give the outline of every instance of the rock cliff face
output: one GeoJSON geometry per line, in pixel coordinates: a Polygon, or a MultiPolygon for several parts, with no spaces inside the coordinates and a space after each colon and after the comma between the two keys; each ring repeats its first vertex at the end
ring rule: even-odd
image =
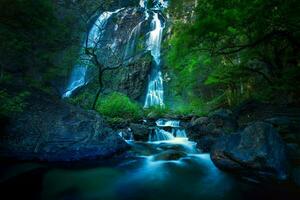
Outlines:
{"type": "MultiPolygon", "coordinates": [[[[141,99],[145,92],[147,87],[148,78],[151,68],[151,54],[146,52],[146,35],[150,28],[149,21],[145,21],[144,12],[137,3],[134,7],[118,8],[120,11],[110,17],[104,30],[103,31],[103,38],[101,42],[101,49],[98,56],[106,65],[113,66],[124,62],[124,64],[119,68],[115,70],[105,72],[104,77],[104,92],[108,93],[112,91],[122,92],[131,98],[137,100],[141,99]]],[[[97,83],[98,79],[94,78],[90,80],[90,84],[97,83]]],[[[94,74],[97,73],[97,69],[92,69],[90,74],[94,74]]]]}
{"type": "MultiPolygon", "coordinates": [[[[145,9],[139,5],[139,1],[111,1],[113,2],[95,8],[95,6],[89,3],[85,5],[89,11],[95,10],[94,14],[89,23],[88,27],[85,31],[81,29],[81,42],[78,42],[78,49],[84,42],[87,32],[102,15],[106,19],[99,24],[101,27],[101,34],[97,44],[97,52],[98,58],[104,65],[113,67],[122,63],[122,65],[119,69],[111,71],[106,71],[104,75],[104,92],[108,93],[112,91],[122,92],[131,98],[137,100],[141,100],[147,89],[148,76],[151,69],[151,58],[150,53],[147,53],[146,43],[151,26],[150,24],[151,20],[146,20],[146,18],[152,17],[152,13],[146,14],[145,9]]],[[[97,91],[98,77],[97,78],[98,68],[92,67],[87,70],[85,79],[89,81],[85,89],[81,89],[79,93],[84,92],[93,94],[97,91]]],[[[71,6],[73,10],[80,4],[75,1],[71,6]]],[[[69,83],[66,79],[64,86],[69,83]]],[[[68,6],[64,3],[64,8],[68,6]]],[[[61,92],[65,92],[63,87],[61,92]]],[[[78,59],[80,50],[78,51],[78,59]]]]}
{"type": "Polygon", "coordinates": [[[151,69],[151,65],[152,59],[150,54],[146,54],[127,65],[116,70],[111,72],[108,72],[105,76],[104,84],[106,92],[108,93],[112,91],[117,91],[125,94],[131,98],[137,100],[141,100],[145,93],[147,87],[148,77],[151,69]]]}

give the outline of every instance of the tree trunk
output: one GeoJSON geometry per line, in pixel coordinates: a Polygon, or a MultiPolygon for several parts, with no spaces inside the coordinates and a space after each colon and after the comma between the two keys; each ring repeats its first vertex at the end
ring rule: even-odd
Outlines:
{"type": "Polygon", "coordinates": [[[97,102],[101,93],[103,86],[102,78],[103,74],[102,69],[101,67],[98,67],[99,69],[98,75],[99,87],[94,100],[93,104],[92,109],[95,110],[97,102]]]}
{"type": "Polygon", "coordinates": [[[99,88],[96,94],[93,104],[92,109],[95,110],[97,102],[99,98],[99,96],[101,92],[102,88],[99,88]]]}

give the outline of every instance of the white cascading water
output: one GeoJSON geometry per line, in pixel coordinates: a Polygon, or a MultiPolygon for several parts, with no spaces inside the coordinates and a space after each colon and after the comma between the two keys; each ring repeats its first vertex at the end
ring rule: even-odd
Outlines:
{"type": "Polygon", "coordinates": [[[187,138],[186,131],[183,129],[172,129],[172,134],[177,138],[187,138]]]}
{"type": "MultiPolygon", "coordinates": [[[[144,108],[148,108],[152,106],[159,106],[163,107],[164,105],[164,99],[163,80],[160,63],[161,49],[162,34],[163,32],[164,26],[159,18],[159,13],[160,11],[163,7],[160,6],[161,2],[165,2],[163,1],[157,1],[157,5],[155,5],[155,10],[150,10],[153,14],[153,18],[151,24],[152,28],[154,29],[150,32],[149,37],[147,43],[147,49],[150,50],[152,56],[155,62],[154,63],[148,86],[147,92],[144,105],[144,108]]],[[[145,2],[140,4],[145,6],[145,2]]]]}
{"type": "MultiPolygon", "coordinates": [[[[79,59],[82,60],[89,60],[88,56],[84,54],[84,50],[87,46],[87,48],[91,48],[95,47],[95,44],[99,42],[103,35],[106,26],[109,19],[113,14],[117,13],[123,9],[124,8],[122,8],[112,12],[103,12],[98,18],[94,24],[89,32],[88,36],[88,40],[83,43],[82,54],[83,56],[79,59]]],[[[87,82],[86,78],[88,66],[91,63],[88,61],[81,61],[80,60],[81,64],[76,64],[72,70],[68,85],[66,89],[64,94],[62,96],[63,98],[70,97],[75,90],[80,87],[86,84],[87,82]]]]}
{"type": "Polygon", "coordinates": [[[123,138],[126,142],[129,142],[134,141],[134,137],[131,131],[127,131],[126,133],[122,131],[121,130],[118,134],[119,136],[123,138]]]}
{"type": "Polygon", "coordinates": [[[160,127],[179,127],[180,123],[180,121],[178,120],[170,120],[164,119],[160,119],[156,121],[156,125],[160,127]]]}
{"type": "Polygon", "coordinates": [[[189,141],[185,129],[179,126],[180,121],[176,120],[175,120],[160,119],[156,121],[157,126],[154,132],[150,133],[148,141],[149,143],[160,144],[180,145],[181,146],[189,153],[198,153],[198,151],[196,147],[196,143],[192,141],[189,141]],[[171,130],[170,132],[163,129],[166,129],[171,130]]]}
{"type": "Polygon", "coordinates": [[[158,128],[156,128],[154,132],[155,133],[150,134],[149,137],[149,141],[160,141],[171,140],[175,138],[173,134],[162,129],[158,128]]]}
{"type": "Polygon", "coordinates": [[[180,125],[180,121],[178,120],[172,120],[162,119],[158,119],[156,122],[156,126],[157,126],[154,132],[149,135],[149,140],[150,142],[157,141],[163,141],[168,140],[181,139],[188,141],[185,129],[181,128],[180,125]],[[164,130],[164,128],[168,128],[171,129],[171,132],[164,130]]]}
{"type": "Polygon", "coordinates": [[[142,21],[138,23],[131,32],[129,38],[124,54],[124,60],[130,59],[134,54],[136,52],[134,52],[136,44],[136,42],[141,30],[141,26],[144,21],[142,21]]]}

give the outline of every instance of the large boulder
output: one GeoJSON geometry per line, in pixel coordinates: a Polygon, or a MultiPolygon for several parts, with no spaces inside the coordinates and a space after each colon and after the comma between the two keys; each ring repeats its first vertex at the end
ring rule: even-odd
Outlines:
{"type": "Polygon", "coordinates": [[[209,114],[209,122],[208,127],[211,126],[213,126],[217,128],[221,128],[225,133],[230,133],[237,130],[238,126],[238,124],[236,118],[233,113],[233,112],[227,109],[219,109],[209,114]]]}
{"type": "Polygon", "coordinates": [[[186,156],[186,153],[185,153],[181,151],[171,150],[168,150],[164,151],[154,156],[153,159],[154,161],[158,161],[162,160],[164,161],[175,160],[179,160],[181,158],[186,156]]]}
{"type": "Polygon", "coordinates": [[[285,145],[278,133],[270,124],[261,122],[256,122],[245,128],[242,132],[225,136],[219,139],[215,144],[211,152],[211,158],[215,165],[221,169],[230,171],[247,176],[249,175],[254,178],[265,180],[273,179],[282,180],[286,179],[288,175],[288,164],[285,145]]]}
{"type": "Polygon", "coordinates": [[[130,126],[131,131],[132,129],[133,136],[136,141],[148,141],[150,130],[148,126],[141,124],[131,123],[130,126]]]}
{"type": "Polygon", "coordinates": [[[217,139],[226,134],[229,134],[236,131],[238,129],[238,125],[237,121],[235,117],[231,111],[226,109],[219,109],[209,114],[209,116],[205,117],[193,118],[190,123],[186,127],[189,138],[197,143],[197,147],[201,149],[204,152],[209,152],[211,148],[214,144],[217,139]]]}
{"type": "Polygon", "coordinates": [[[62,161],[76,161],[86,159],[106,158],[126,150],[129,146],[120,136],[107,126],[103,118],[93,111],[87,111],[69,104],[59,99],[40,91],[31,90],[30,95],[25,100],[25,109],[20,113],[10,115],[6,117],[7,123],[2,128],[0,139],[0,157],[24,160],[62,161]]]}

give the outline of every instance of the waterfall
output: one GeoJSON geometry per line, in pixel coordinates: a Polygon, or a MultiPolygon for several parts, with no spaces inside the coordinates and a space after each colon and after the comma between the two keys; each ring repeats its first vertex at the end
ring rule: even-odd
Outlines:
{"type": "Polygon", "coordinates": [[[147,0],[140,0],[139,5],[141,6],[139,7],[145,8],[146,6],[147,0]]]}
{"type": "Polygon", "coordinates": [[[164,141],[168,140],[168,141],[176,139],[180,139],[180,138],[187,141],[188,140],[185,129],[184,130],[181,126],[180,128],[180,121],[178,120],[159,119],[158,119],[156,122],[156,126],[157,126],[154,132],[150,133],[149,137],[149,141],[151,142],[156,141],[164,141]],[[171,130],[170,132],[163,129],[166,129],[171,130]]]}
{"type": "MultiPolygon", "coordinates": [[[[155,1],[156,5],[154,7],[151,11],[153,14],[151,25],[153,29],[150,33],[147,42],[147,50],[149,50],[154,60],[154,62],[152,72],[150,75],[147,92],[144,105],[144,108],[148,108],[152,106],[158,106],[156,105],[163,107],[164,105],[164,101],[163,97],[164,95],[163,84],[163,80],[160,63],[161,49],[162,34],[163,32],[164,26],[159,18],[160,11],[167,5],[164,0],[158,0],[160,1],[155,1]]],[[[139,4],[145,7],[145,1],[142,1],[144,2],[139,4]]]]}
{"type": "Polygon", "coordinates": [[[126,141],[134,141],[134,137],[132,131],[127,131],[125,132],[122,131],[118,132],[118,135],[124,139],[126,141]]]}
{"type": "Polygon", "coordinates": [[[177,138],[187,138],[186,131],[183,129],[172,129],[172,134],[177,138]]]}
{"type": "MultiPolygon", "coordinates": [[[[151,30],[148,35],[146,42],[147,50],[150,51],[153,58],[153,64],[148,83],[147,91],[145,99],[144,106],[146,108],[157,105],[163,107],[164,105],[164,99],[163,76],[161,70],[161,46],[163,30],[165,26],[162,20],[162,10],[167,7],[168,4],[166,0],[153,0],[154,5],[152,8],[148,8],[148,0],[140,0],[139,5],[144,11],[145,19],[137,24],[132,30],[128,38],[124,53],[124,59],[127,59],[134,55],[137,41],[141,31],[142,23],[151,19],[151,30]]],[[[78,59],[81,61],[74,65],[73,69],[70,75],[69,82],[62,97],[70,97],[74,91],[88,82],[87,77],[88,66],[92,64],[89,56],[85,55],[85,47],[91,48],[101,45],[101,40],[105,32],[106,25],[113,14],[115,14],[124,9],[122,8],[112,12],[103,12],[94,23],[88,34],[87,42],[84,42],[81,52],[82,56],[78,59]],[[85,62],[81,60],[86,60],[85,62]]],[[[111,49],[116,49],[118,41],[114,40],[111,45],[111,49]]],[[[114,31],[118,30],[119,26],[115,24],[114,31]]]]}
{"type": "Polygon", "coordinates": [[[115,11],[111,12],[108,11],[101,14],[93,25],[89,32],[87,40],[87,44],[86,41],[83,43],[81,52],[82,56],[78,59],[80,59],[80,64],[76,64],[73,68],[67,87],[64,94],[62,96],[63,98],[70,97],[75,90],[80,87],[86,84],[87,82],[86,78],[88,66],[90,65],[89,58],[84,52],[85,51],[85,47],[91,48],[95,47],[96,44],[99,43],[104,34],[105,28],[109,19],[113,14],[117,13],[122,10],[124,9],[122,8],[115,11]],[[84,60],[86,61],[81,61],[84,60]]]}
{"type": "Polygon", "coordinates": [[[130,58],[134,53],[135,51],[136,41],[138,37],[140,34],[141,26],[144,21],[142,21],[138,23],[137,26],[134,27],[130,34],[126,47],[125,51],[124,55],[125,54],[124,58],[125,60],[130,58]]]}
{"type": "Polygon", "coordinates": [[[164,119],[160,119],[156,121],[156,125],[160,127],[179,127],[180,121],[178,120],[170,120],[164,119]]]}
{"type": "Polygon", "coordinates": [[[171,133],[159,128],[156,128],[154,132],[154,134],[150,134],[149,137],[149,141],[156,141],[171,140],[175,138],[172,133],[171,133]]]}

